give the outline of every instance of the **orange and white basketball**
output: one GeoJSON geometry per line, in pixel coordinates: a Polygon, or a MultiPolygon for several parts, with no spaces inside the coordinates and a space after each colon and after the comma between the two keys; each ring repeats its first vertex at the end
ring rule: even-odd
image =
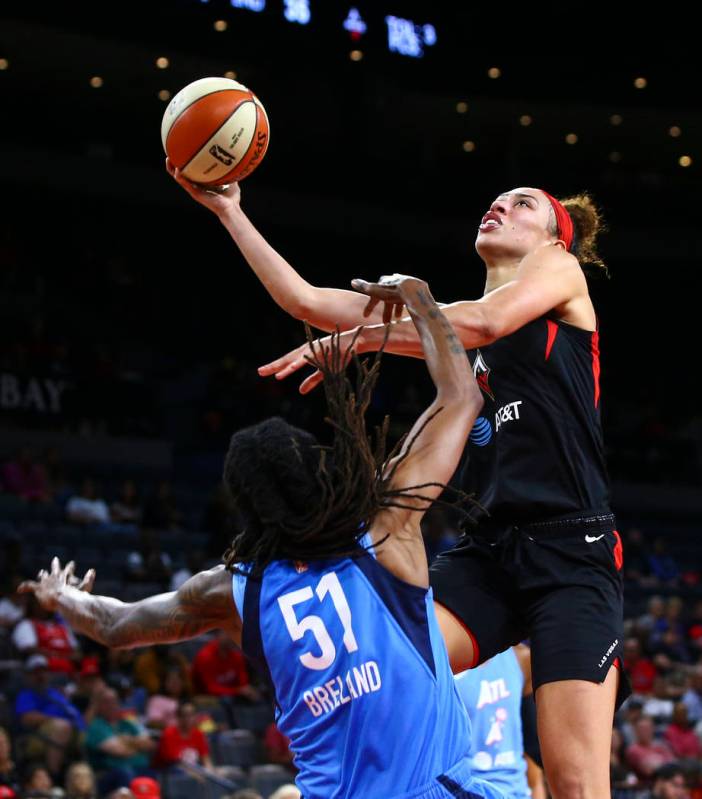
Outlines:
{"type": "Polygon", "coordinates": [[[261,162],[267,150],[269,138],[269,124],[265,110],[259,100],[248,88],[231,79],[213,77],[197,80],[187,85],[174,96],[164,112],[161,129],[162,142],[169,159],[190,181],[203,185],[219,185],[241,180],[250,174],[261,162]]]}

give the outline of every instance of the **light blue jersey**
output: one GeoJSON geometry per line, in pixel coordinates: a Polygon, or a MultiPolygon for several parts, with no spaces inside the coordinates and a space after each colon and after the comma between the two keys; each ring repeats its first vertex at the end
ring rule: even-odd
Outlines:
{"type": "Polygon", "coordinates": [[[521,704],[524,682],[524,677],[514,649],[510,648],[490,659],[480,666],[457,675],[455,681],[460,695],[469,714],[472,727],[473,770],[475,774],[489,781],[510,799],[524,799],[531,796],[526,776],[521,718],[521,704]]]}
{"type": "Polygon", "coordinates": [[[435,617],[431,590],[404,583],[382,567],[370,553],[358,557],[309,562],[275,561],[265,569],[262,579],[233,577],[234,598],[243,621],[243,651],[268,670],[277,705],[277,726],[289,738],[299,773],[296,781],[305,799],[402,799],[412,797],[502,797],[471,780],[469,720],[458,695],[435,617]]]}

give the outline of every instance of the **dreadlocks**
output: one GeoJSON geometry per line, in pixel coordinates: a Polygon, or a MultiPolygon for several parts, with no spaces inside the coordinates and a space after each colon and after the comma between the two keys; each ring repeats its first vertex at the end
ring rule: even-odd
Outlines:
{"type": "Polygon", "coordinates": [[[311,560],[354,555],[360,552],[358,541],[368,529],[377,512],[384,507],[419,507],[402,503],[402,498],[432,502],[416,492],[430,484],[402,489],[389,488],[396,469],[410,452],[412,439],[390,469],[386,467],[404,443],[402,439],[386,457],[386,442],[389,420],[387,416],[371,442],[366,431],[365,416],[378,376],[383,347],[377,352],[370,365],[353,354],[358,332],[345,352],[341,352],[339,331],[332,335],[328,349],[314,342],[307,324],[306,331],[312,354],[308,361],[321,371],[329,414],[324,420],[333,427],[333,444],[329,447],[321,446],[311,434],[290,425],[278,416],[233,434],[224,466],[224,481],[236,502],[242,518],[243,528],[224,555],[226,568],[237,572],[237,563],[251,563],[255,573],[260,573],[270,561],[277,559],[311,560]],[[355,366],[356,378],[354,387],[343,366],[351,351],[355,366]]]}

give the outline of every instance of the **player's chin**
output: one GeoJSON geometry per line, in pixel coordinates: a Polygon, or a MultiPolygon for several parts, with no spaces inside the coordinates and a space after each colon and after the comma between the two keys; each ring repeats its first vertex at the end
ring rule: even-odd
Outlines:
{"type": "Polygon", "coordinates": [[[483,258],[488,255],[493,256],[504,252],[506,242],[496,237],[492,231],[488,232],[478,231],[475,241],[475,248],[478,254],[483,258]]]}

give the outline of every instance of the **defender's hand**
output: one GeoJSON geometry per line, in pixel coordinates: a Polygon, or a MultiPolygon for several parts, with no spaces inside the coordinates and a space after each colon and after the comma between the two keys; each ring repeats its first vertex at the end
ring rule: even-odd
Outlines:
{"type": "Polygon", "coordinates": [[[75,564],[72,560],[63,569],[58,558],[53,558],[50,573],[43,569],[39,572],[36,581],[25,581],[18,586],[18,593],[33,593],[44,609],[52,611],[56,610],[62,592],[66,586],[76,587],[80,590],[91,592],[94,584],[96,573],[94,569],[89,569],[81,580],[74,575],[75,564]]]}
{"type": "Polygon", "coordinates": [[[374,283],[359,279],[352,280],[352,286],[357,292],[367,294],[370,299],[364,311],[364,316],[368,316],[381,300],[385,303],[383,318],[385,323],[402,317],[405,305],[412,307],[424,297],[427,305],[433,301],[426,282],[414,277],[395,273],[395,274],[381,277],[378,282],[374,283]]]}

